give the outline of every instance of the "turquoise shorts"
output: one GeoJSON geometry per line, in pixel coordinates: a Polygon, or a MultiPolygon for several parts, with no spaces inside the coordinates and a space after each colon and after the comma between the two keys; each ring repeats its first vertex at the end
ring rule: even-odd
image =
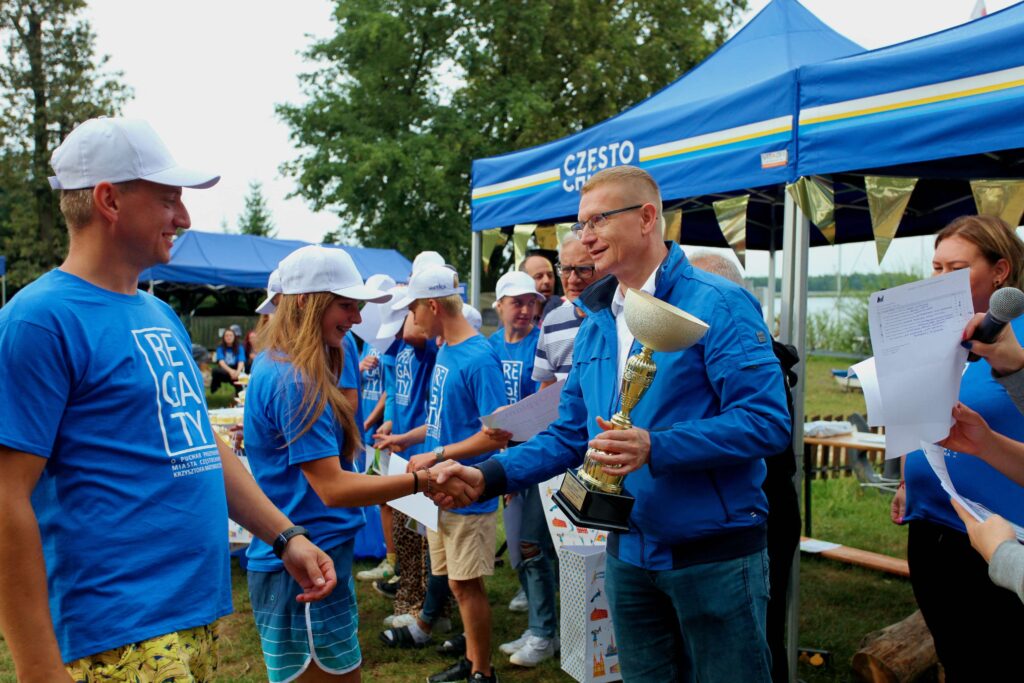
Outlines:
{"type": "Polygon", "coordinates": [[[288,683],[302,674],[312,664],[329,673],[344,674],[361,666],[361,653],[358,641],[358,613],[352,573],[353,540],[327,551],[334,562],[339,585],[322,602],[300,603],[294,598],[302,592],[301,586],[285,571],[269,572],[248,571],[248,585],[255,622],[260,636],[269,682],[274,683],[288,683]]]}

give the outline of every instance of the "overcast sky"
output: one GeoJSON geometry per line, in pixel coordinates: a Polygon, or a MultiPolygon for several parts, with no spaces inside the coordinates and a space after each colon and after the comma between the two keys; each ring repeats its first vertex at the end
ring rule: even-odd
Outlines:
{"type": "MultiPolygon", "coordinates": [[[[311,68],[300,55],[314,40],[332,33],[331,13],[334,3],[323,0],[297,0],[288,3],[246,2],[239,0],[90,0],[86,13],[97,35],[97,52],[111,56],[110,67],[124,71],[124,80],[135,89],[135,98],[126,106],[125,115],[150,120],[180,163],[221,173],[222,181],[212,190],[185,192],[194,230],[220,231],[223,222],[234,228],[251,180],[261,182],[280,237],[318,242],[326,231],[339,225],[336,215],[312,212],[301,198],[287,198],[295,184],[278,171],[280,164],[296,157],[285,125],[274,115],[275,104],[302,102],[297,76],[311,68]]],[[[867,48],[876,48],[952,27],[967,20],[977,0],[803,0],[803,4],[831,27],[867,48]]],[[[917,237],[894,241],[883,267],[889,271],[922,266],[931,255],[931,248],[917,237]]],[[[843,272],[877,270],[873,243],[843,246],[841,258],[843,272]]],[[[811,274],[835,273],[840,250],[832,247],[813,248],[810,263],[811,274]]],[[[753,252],[747,255],[747,275],[764,275],[767,271],[767,256],[753,252]]],[[[1015,3],[1010,0],[985,0],[989,13],[1015,3]]],[[[769,0],[751,0],[747,20],[767,4],[769,0]]]]}

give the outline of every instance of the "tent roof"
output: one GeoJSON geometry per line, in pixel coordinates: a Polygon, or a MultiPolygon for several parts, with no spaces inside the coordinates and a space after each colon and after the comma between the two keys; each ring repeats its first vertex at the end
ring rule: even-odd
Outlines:
{"type": "Polygon", "coordinates": [[[632,163],[648,169],[659,182],[666,200],[788,181],[796,177],[792,127],[796,104],[796,67],[809,62],[822,61],[859,52],[861,48],[825,25],[795,0],[774,0],[733,37],[698,66],[656,94],[619,115],[561,140],[473,163],[473,231],[523,222],[549,221],[575,215],[579,187],[593,173],[609,165],[632,163]]]}
{"type": "MultiPolygon", "coordinates": [[[[140,281],[154,280],[181,283],[261,289],[266,287],[269,275],[282,259],[296,249],[310,244],[302,241],[274,239],[245,235],[214,233],[191,230],[179,236],[172,247],[170,262],[144,271],[140,276],[140,281]]],[[[412,263],[396,250],[368,248],[327,244],[323,246],[343,249],[351,256],[364,279],[375,273],[386,273],[399,282],[407,281],[412,263]]]]}
{"type": "Polygon", "coordinates": [[[956,177],[1020,177],[1019,153],[1005,156],[986,154],[1020,146],[1024,136],[1024,5],[1015,5],[996,13],[944,31],[888,47],[800,68],[799,175],[823,174],[902,165],[901,174],[933,178],[938,174],[956,177]],[[968,155],[979,155],[969,163],[972,176],[965,176],[966,168],[957,173],[956,165],[923,163],[968,155]]]}

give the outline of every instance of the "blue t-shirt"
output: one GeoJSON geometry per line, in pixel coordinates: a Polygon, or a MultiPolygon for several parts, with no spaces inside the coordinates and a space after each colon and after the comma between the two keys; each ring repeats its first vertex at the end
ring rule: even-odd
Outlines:
{"type": "MultiPolygon", "coordinates": [[[[377,358],[378,362],[374,367],[361,373],[362,388],[361,393],[361,408],[364,421],[376,407],[384,391],[384,370],[381,356],[371,344],[365,342],[359,362],[368,357],[377,358]]],[[[367,433],[371,435],[377,426],[371,426],[367,433]]]]}
{"type": "MultiPolygon", "coordinates": [[[[438,353],[437,344],[432,340],[428,340],[422,348],[418,349],[402,341],[397,352],[395,362],[395,406],[393,418],[393,434],[403,434],[426,423],[429,397],[428,388],[431,376],[438,353]]],[[[425,451],[422,445],[417,445],[404,454],[409,456],[425,451]]]]}
{"type": "Polygon", "coordinates": [[[240,363],[246,363],[245,349],[240,345],[237,352],[231,348],[220,345],[215,349],[215,360],[219,362],[223,360],[229,367],[233,369],[240,363]]]}
{"type": "MultiPolygon", "coordinates": [[[[425,452],[437,447],[457,443],[479,432],[481,428],[480,417],[492,413],[500,407],[507,405],[500,361],[490,344],[483,336],[478,334],[456,345],[444,344],[438,353],[430,385],[425,452]]],[[[491,512],[497,509],[497,497],[451,511],[459,514],[478,514],[491,512]]],[[[482,462],[491,456],[492,452],[459,461],[468,467],[482,462]]]]}
{"type": "MultiPolygon", "coordinates": [[[[1015,483],[979,458],[951,451],[945,461],[952,482],[958,493],[971,500],[981,503],[994,512],[1020,525],[1024,524],[1024,488],[1015,483]]],[[[962,378],[959,400],[967,406],[979,412],[993,430],[1016,440],[1024,440],[1024,420],[1004,388],[993,379],[990,366],[985,359],[969,364],[962,378]]],[[[920,519],[938,523],[965,533],[966,529],[949,502],[949,495],[945,492],[922,452],[918,450],[907,455],[904,470],[906,482],[906,520],[920,519]]],[[[1017,338],[1024,338],[1024,318],[1019,318],[1012,323],[1017,338]]]]}
{"type": "Polygon", "coordinates": [[[357,400],[354,408],[357,427],[361,430],[364,419],[362,400],[362,386],[360,372],[358,368],[360,355],[354,335],[350,330],[343,339],[342,349],[343,353],[343,364],[339,386],[343,389],[355,389],[357,393],[357,400]]]}
{"type": "Polygon", "coordinates": [[[396,357],[401,343],[396,339],[381,357],[383,388],[386,394],[383,421],[394,420],[394,415],[396,384],[396,357]]]}
{"type": "Polygon", "coordinates": [[[539,388],[539,383],[532,379],[536,351],[540,330],[538,326],[534,326],[530,333],[523,339],[515,343],[505,342],[504,328],[500,328],[488,338],[501,362],[508,404],[513,404],[535,393],[539,388]]]}
{"type": "Polygon", "coordinates": [[[64,662],[178,630],[207,624],[231,612],[226,496],[220,456],[208,418],[202,375],[192,359],[190,338],[171,308],[145,291],[130,296],[109,291],[55,269],[23,289],[0,312],[0,386],[5,397],[0,415],[0,445],[48,459],[31,499],[42,535],[50,610],[64,662]]]}
{"type": "MultiPolygon", "coordinates": [[[[353,538],[366,521],[362,508],[331,508],[324,504],[301,470],[302,463],[325,458],[339,458],[344,442],[343,430],[328,406],[310,429],[295,440],[304,427],[303,385],[287,361],[276,359],[272,353],[261,352],[247,389],[244,422],[246,454],[255,479],[268,497],[295,524],[305,527],[310,533],[312,541],[326,551],[353,538]]],[[[266,542],[255,539],[247,550],[249,570],[266,572],[282,570],[283,565],[266,542]]],[[[354,471],[352,464],[342,459],[343,470],[354,471]]]]}

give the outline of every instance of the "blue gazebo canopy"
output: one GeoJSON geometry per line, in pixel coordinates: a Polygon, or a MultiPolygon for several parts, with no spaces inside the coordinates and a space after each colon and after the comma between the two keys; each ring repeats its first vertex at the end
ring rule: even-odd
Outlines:
{"type": "MultiPolygon", "coordinates": [[[[310,243],[294,240],[285,240],[243,235],[205,232],[190,230],[178,237],[173,246],[169,263],[150,268],[140,275],[140,282],[156,281],[253,289],[265,289],[269,275],[282,259],[293,251],[310,243]]],[[[351,256],[364,279],[376,273],[388,274],[398,282],[407,282],[412,263],[396,250],[345,246],[327,244],[323,246],[343,249],[351,256]]]]}

